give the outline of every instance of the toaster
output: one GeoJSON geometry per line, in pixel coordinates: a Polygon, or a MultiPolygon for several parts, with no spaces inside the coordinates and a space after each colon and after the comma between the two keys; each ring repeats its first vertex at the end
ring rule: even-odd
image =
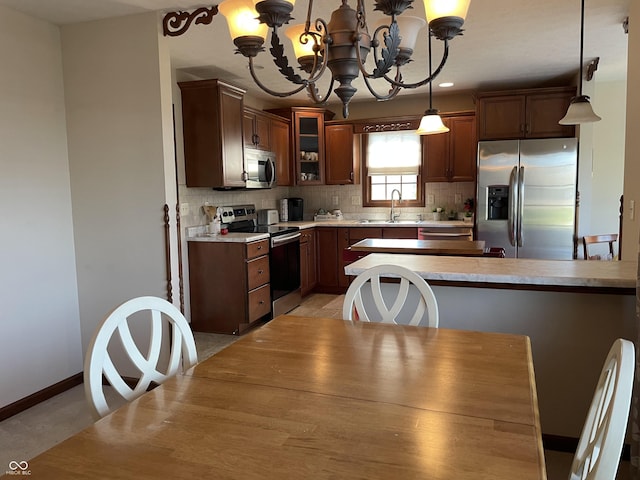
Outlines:
{"type": "Polygon", "coordinates": [[[279,215],[277,209],[265,209],[263,210],[259,210],[257,219],[258,221],[258,225],[269,225],[274,224],[279,222],[279,215]]]}

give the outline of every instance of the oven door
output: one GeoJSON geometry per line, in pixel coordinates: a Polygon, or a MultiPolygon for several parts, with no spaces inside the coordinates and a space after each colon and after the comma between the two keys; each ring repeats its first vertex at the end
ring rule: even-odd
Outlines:
{"type": "Polygon", "coordinates": [[[273,317],[289,312],[301,303],[300,276],[300,232],[296,232],[290,234],[280,235],[271,237],[270,262],[270,279],[272,298],[272,307],[273,317]]]}

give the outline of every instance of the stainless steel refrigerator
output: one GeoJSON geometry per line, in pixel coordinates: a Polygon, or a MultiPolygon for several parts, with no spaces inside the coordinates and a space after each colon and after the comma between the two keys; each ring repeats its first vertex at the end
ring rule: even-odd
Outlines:
{"type": "Polygon", "coordinates": [[[478,239],[486,241],[485,247],[504,247],[507,257],[550,259],[573,259],[576,206],[577,176],[577,138],[559,138],[552,139],[511,140],[505,141],[483,141],[478,143],[478,173],[476,222],[478,239]]]}

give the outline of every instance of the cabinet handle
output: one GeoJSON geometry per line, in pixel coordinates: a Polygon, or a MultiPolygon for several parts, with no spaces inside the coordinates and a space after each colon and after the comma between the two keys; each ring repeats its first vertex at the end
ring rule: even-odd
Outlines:
{"type": "Polygon", "coordinates": [[[261,245],[257,247],[257,250],[261,250],[262,248],[262,246],[261,245]]]}
{"type": "Polygon", "coordinates": [[[260,275],[264,273],[264,270],[260,269],[259,271],[258,269],[258,274],[260,275]]]}
{"type": "Polygon", "coordinates": [[[353,181],[354,179],[354,173],[352,170],[350,173],[350,180],[353,181]]]}
{"type": "Polygon", "coordinates": [[[259,303],[261,305],[263,305],[265,302],[262,300],[260,300],[259,303]]]}

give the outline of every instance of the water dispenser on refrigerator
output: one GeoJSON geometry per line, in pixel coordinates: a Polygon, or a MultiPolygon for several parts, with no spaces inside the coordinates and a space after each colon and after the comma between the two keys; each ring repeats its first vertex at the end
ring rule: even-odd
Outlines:
{"type": "Polygon", "coordinates": [[[487,220],[508,220],[509,198],[509,186],[505,185],[490,185],[488,188],[488,203],[487,220]]]}

